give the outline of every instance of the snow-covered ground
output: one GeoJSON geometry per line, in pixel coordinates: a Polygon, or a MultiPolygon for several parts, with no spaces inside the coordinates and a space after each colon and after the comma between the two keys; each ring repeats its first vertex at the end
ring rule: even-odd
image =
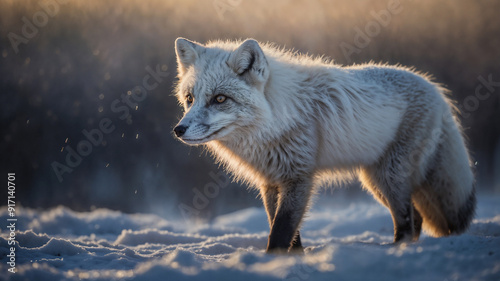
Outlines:
{"type": "MultiPolygon", "coordinates": [[[[266,216],[263,208],[252,208],[221,216],[207,224],[196,224],[192,222],[166,220],[158,216],[149,214],[126,214],[115,211],[100,209],[84,213],[75,212],[63,207],[42,211],[27,209],[17,210],[17,226],[20,231],[16,233],[17,246],[15,253],[17,273],[10,273],[7,256],[10,252],[7,238],[10,232],[3,226],[1,230],[0,249],[1,257],[0,280],[149,280],[321,280],[500,280],[500,197],[480,196],[476,218],[468,232],[459,236],[437,239],[423,235],[419,242],[400,246],[392,246],[392,222],[387,209],[371,200],[319,200],[308,216],[302,228],[302,242],[307,247],[305,255],[288,256],[268,255],[264,253],[268,232],[266,216]]],[[[0,218],[4,225],[8,218],[6,207],[2,207],[0,218]]]]}

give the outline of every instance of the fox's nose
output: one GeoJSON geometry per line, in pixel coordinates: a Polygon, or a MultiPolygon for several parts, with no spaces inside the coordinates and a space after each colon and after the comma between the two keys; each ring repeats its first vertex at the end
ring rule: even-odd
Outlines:
{"type": "Polygon", "coordinates": [[[183,136],[186,131],[188,127],[187,126],[179,125],[174,128],[175,135],[178,137],[179,137],[183,136]]]}

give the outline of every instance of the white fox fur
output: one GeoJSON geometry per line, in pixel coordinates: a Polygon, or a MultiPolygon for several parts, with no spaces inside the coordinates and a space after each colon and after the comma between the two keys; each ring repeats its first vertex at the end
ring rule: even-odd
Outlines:
{"type": "Polygon", "coordinates": [[[463,232],[472,220],[475,207],[474,179],[459,123],[453,113],[454,108],[444,89],[430,81],[427,77],[405,67],[374,64],[341,67],[323,59],[297,54],[249,39],[243,42],[211,42],[204,45],[180,38],[176,42],[179,78],[176,96],[185,109],[185,115],[175,129],[176,136],[189,145],[205,144],[215,156],[237,179],[259,188],[268,214],[271,230],[267,251],[286,249],[301,249],[299,230],[302,218],[307,209],[313,189],[325,182],[349,179],[358,175],[364,187],[391,211],[395,227],[395,241],[417,240],[422,226],[431,235],[440,236],[463,232]]]}

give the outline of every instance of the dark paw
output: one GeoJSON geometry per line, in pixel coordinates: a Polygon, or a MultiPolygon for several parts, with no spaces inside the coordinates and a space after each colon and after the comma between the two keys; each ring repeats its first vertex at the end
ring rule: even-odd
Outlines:
{"type": "Polygon", "coordinates": [[[266,250],[266,253],[269,254],[283,255],[288,254],[288,249],[284,248],[274,247],[276,248],[269,248],[269,246],[266,250]]]}
{"type": "Polygon", "coordinates": [[[302,255],[304,254],[304,248],[301,246],[295,246],[295,245],[290,248],[289,248],[288,252],[291,254],[302,255]]]}
{"type": "Polygon", "coordinates": [[[266,253],[271,254],[285,255],[286,254],[295,254],[300,255],[304,254],[304,248],[300,245],[295,245],[288,248],[280,247],[274,247],[270,248],[269,246],[266,250],[266,253]]]}
{"type": "Polygon", "coordinates": [[[395,235],[394,240],[394,244],[397,245],[404,243],[409,243],[413,241],[416,241],[411,233],[399,233],[395,235]]]}

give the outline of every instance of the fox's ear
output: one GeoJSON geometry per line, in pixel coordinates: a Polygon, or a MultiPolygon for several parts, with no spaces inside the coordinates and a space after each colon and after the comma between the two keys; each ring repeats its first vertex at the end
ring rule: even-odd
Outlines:
{"type": "Polygon", "coordinates": [[[267,60],[261,48],[256,40],[252,39],[247,39],[231,54],[227,63],[236,73],[242,77],[249,83],[262,90],[269,76],[269,69],[267,60]]]}
{"type": "Polygon", "coordinates": [[[205,47],[197,43],[180,37],[175,40],[175,49],[177,58],[178,68],[179,75],[183,75],[186,71],[188,67],[195,63],[198,58],[200,50],[205,47]]]}

